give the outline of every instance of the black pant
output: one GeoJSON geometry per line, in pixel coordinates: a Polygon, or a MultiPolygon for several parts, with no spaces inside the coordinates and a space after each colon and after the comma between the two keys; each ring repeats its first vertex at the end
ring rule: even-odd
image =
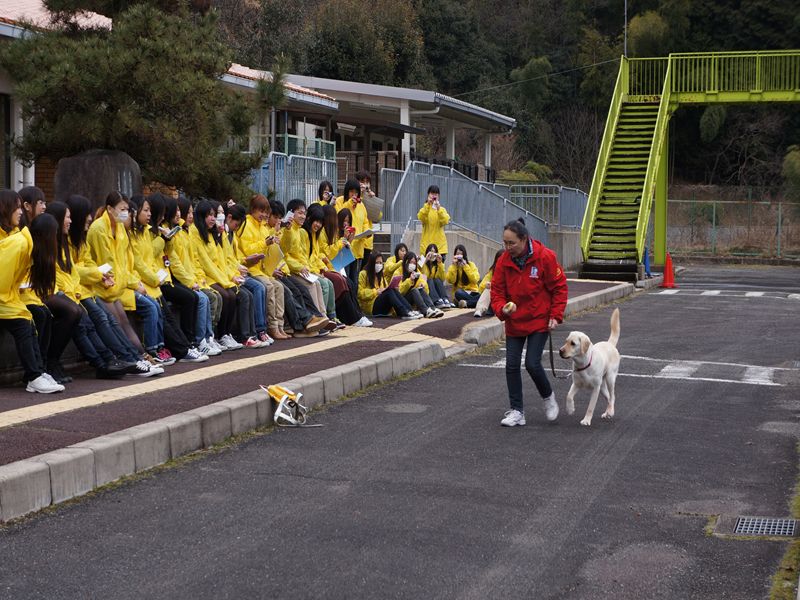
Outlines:
{"type": "Polygon", "coordinates": [[[170,351],[176,359],[180,360],[187,355],[190,343],[179,326],[177,321],[169,308],[163,295],[157,301],[160,305],[164,323],[164,339],[165,345],[170,351]]]}
{"type": "Polygon", "coordinates": [[[232,334],[235,324],[237,305],[235,289],[229,288],[224,288],[218,284],[212,284],[212,288],[218,292],[222,297],[222,309],[220,319],[217,325],[215,333],[215,337],[219,339],[225,335],[232,334]]]}
{"type": "Polygon", "coordinates": [[[7,330],[14,339],[18,356],[24,371],[24,379],[26,383],[39,377],[44,373],[45,369],[37,338],[37,332],[34,323],[27,319],[0,319],[0,330],[7,330]]]}
{"type": "Polygon", "coordinates": [[[284,320],[295,331],[302,331],[311,319],[313,315],[306,307],[303,302],[296,299],[292,288],[288,283],[288,278],[279,279],[284,296],[284,320]]]}
{"type": "Polygon", "coordinates": [[[253,308],[253,301],[252,292],[242,286],[236,289],[237,313],[237,330],[239,339],[243,342],[256,335],[253,308]]]}
{"type": "Polygon", "coordinates": [[[411,312],[412,308],[406,299],[401,295],[397,289],[393,288],[388,288],[375,299],[372,311],[374,316],[389,316],[393,308],[398,317],[405,317],[411,312]]]}
{"type": "Polygon", "coordinates": [[[51,339],[53,316],[47,306],[43,305],[36,305],[32,304],[25,307],[31,312],[36,333],[36,338],[39,348],[39,353],[42,358],[47,356],[51,339]]]}
{"type": "Polygon", "coordinates": [[[414,288],[405,293],[405,297],[410,303],[414,305],[416,309],[424,315],[429,308],[433,308],[435,307],[434,303],[424,289],[414,288]]]}
{"type": "Polygon", "coordinates": [[[61,292],[47,298],[45,304],[53,316],[52,333],[49,347],[45,356],[47,363],[57,363],[60,359],[75,330],[84,314],[84,309],[61,292]]]}
{"type": "Polygon", "coordinates": [[[318,310],[314,301],[310,293],[306,287],[298,284],[289,277],[288,276],[281,279],[280,280],[286,287],[290,289],[296,301],[300,304],[302,304],[309,313],[314,316],[325,316],[318,310]]]}
{"type": "Polygon", "coordinates": [[[506,336],[506,342],[507,356],[505,369],[511,409],[523,412],[523,398],[521,368],[521,356],[524,347],[527,341],[527,348],[525,362],[525,367],[542,398],[547,398],[552,392],[551,386],[541,362],[542,351],[549,335],[547,331],[533,333],[525,337],[518,337],[506,336]]]}
{"type": "Polygon", "coordinates": [[[358,283],[359,273],[361,269],[362,261],[361,259],[357,259],[345,267],[345,272],[347,277],[350,281],[351,287],[357,295],[358,287],[358,283]]]}
{"type": "Polygon", "coordinates": [[[194,340],[196,328],[198,297],[189,288],[178,282],[171,284],[165,284],[161,286],[161,290],[164,297],[171,305],[173,309],[179,316],[181,330],[188,340],[194,340]]]}

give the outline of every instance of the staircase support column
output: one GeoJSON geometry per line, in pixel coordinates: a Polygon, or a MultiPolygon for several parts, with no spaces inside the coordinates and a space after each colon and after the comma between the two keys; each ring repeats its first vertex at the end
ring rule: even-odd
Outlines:
{"type": "Polygon", "coordinates": [[[667,131],[665,132],[661,155],[659,161],[658,170],[656,178],[655,195],[654,234],[654,246],[653,265],[665,265],[666,251],[667,219],[668,164],[669,132],[669,123],[666,124],[667,131]]]}

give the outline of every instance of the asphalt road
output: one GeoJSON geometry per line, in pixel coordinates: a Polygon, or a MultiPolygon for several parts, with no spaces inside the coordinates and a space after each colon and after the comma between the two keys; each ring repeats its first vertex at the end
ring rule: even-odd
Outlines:
{"type": "MultiPolygon", "coordinates": [[[[498,425],[507,404],[501,350],[469,356],[313,415],[322,428],[278,431],[145,480],[126,485],[0,531],[0,598],[545,598],[549,599],[764,598],[786,544],[773,541],[725,539],[703,533],[710,514],[786,517],[797,470],[796,440],[800,435],[800,349],[800,299],[794,299],[798,271],[704,268],[683,273],[673,294],[656,289],[620,303],[622,368],[617,389],[617,415],[611,423],[596,418],[590,429],[579,426],[587,396],[577,398],[577,414],[547,425],[532,384],[526,383],[527,427],[506,429],[498,425]]],[[[587,332],[595,341],[607,337],[610,306],[570,319],[554,337],[557,344],[571,328],[587,332]]],[[[554,384],[561,405],[569,384],[561,379],[554,384]]]]}

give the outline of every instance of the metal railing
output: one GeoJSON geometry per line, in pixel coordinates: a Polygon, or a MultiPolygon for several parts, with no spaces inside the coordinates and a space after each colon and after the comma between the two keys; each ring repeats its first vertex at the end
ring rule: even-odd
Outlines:
{"type": "Polygon", "coordinates": [[[337,183],[337,170],[335,161],[295,155],[288,156],[278,152],[270,152],[266,160],[261,167],[251,172],[252,181],[251,188],[258,193],[267,194],[269,190],[274,189],[275,193],[275,199],[285,203],[294,198],[298,198],[310,203],[317,200],[319,184],[325,180],[331,182],[335,190],[337,183]]]}
{"type": "MultiPolygon", "coordinates": [[[[498,243],[502,241],[503,226],[511,220],[523,218],[530,232],[535,238],[547,243],[547,227],[544,220],[514,204],[484,185],[469,178],[452,168],[412,161],[403,174],[393,196],[386,198],[388,210],[384,211],[384,223],[390,221],[392,225],[391,243],[393,248],[402,238],[404,233],[410,229],[416,230],[418,226],[417,213],[424,204],[429,186],[436,185],[440,188],[441,205],[448,211],[452,226],[465,229],[498,243]]],[[[395,174],[386,172],[386,181],[395,174]]],[[[382,179],[386,170],[382,170],[382,179]]]]}
{"type": "Polygon", "coordinates": [[[644,58],[640,59],[623,59],[622,63],[628,63],[628,84],[626,93],[630,95],[641,96],[655,96],[660,95],[663,88],[666,74],[669,62],[669,58],[644,58]]]}
{"type": "Polygon", "coordinates": [[[276,136],[276,150],[290,156],[293,155],[334,160],[336,155],[336,147],[335,142],[316,138],[309,138],[287,134],[280,134],[276,136]]]}
{"type": "Polygon", "coordinates": [[[564,228],[580,229],[588,200],[588,194],[578,189],[551,184],[515,184],[510,187],[509,200],[544,220],[550,225],[554,225],[564,228]]]}

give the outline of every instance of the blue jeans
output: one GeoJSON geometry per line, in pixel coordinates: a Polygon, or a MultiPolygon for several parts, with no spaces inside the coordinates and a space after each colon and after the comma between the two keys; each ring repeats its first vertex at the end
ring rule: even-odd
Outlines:
{"type": "Polygon", "coordinates": [[[428,278],[429,294],[434,303],[437,304],[448,300],[449,298],[443,281],[438,278],[428,278]]]}
{"type": "Polygon", "coordinates": [[[121,328],[115,317],[104,309],[92,298],[80,300],[85,310],[103,344],[119,359],[128,362],[138,362],[138,353],[137,348],[133,346],[121,328]]]}
{"type": "Polygon", "coordinates": [[[198,299],[197,315],[195,337],[195,343],[198,344],[209,337],[213,336],[213,326],[211,314],[209,298],[204,292],[197,290],[194,292],[198,299]]]}
{"type": "Polygon", "coordinates": [[[459,289],[454,293],[456,301],[465,300],[468,308],[475,308],[480,297],[480,293],[476,292],[471,292],[459,289]]]}
{"type": "Polygon", "coordinates": [[[254,316],[254,320],[255,328],[257,333],[265,332],[267,328],[266,319],[266,288],[259,280],[252,277],[246,277],[243,285],[252,295],[252,308],[254,316]]]}
{"type": "Polygon", "coordinates": [[[516,337],[506,336],[506,375],[510,407],[523,413],[523,396],[521,370],[521,356],[527,340],[527,349],[525,363],[526,369],[543,399],[548,397],[552,392],[551,386],[541,362],[542,351],[550,333],[546,332],[534,332],[526,337],[516,337]]]}
{"type": "Polygon", "coordinates": [[[143,295],[135,292],[136,306],[136,314],[142,320],[143,328],[144,346],[148,353],[152,353],[164,345],[164,322],[159,303],[154,299],[148,296],[143,295]]]}
{"type": "Polygon", "coordinates": [[[72,340],[79,351],[92,367],[97,368],[103,368],[107,366],[109,362],[115,358],[100,338],[96,329],[88,314],[85,311],[78,324],[74,329],[72,333],[72,340]]]}

